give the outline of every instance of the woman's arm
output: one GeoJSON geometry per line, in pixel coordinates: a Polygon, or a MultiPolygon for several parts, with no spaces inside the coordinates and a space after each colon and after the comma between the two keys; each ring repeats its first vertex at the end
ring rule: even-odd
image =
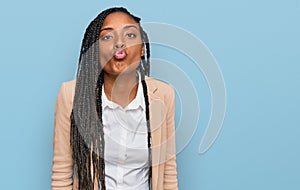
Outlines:
{"type": "Polygon", "coordinates": [[[176,153],[175,132],[175,126],[174,122],[175,116],[174,118],[175,112],[175,97],[173,88],[171,88],[169,92],[170,92],[165,99],[169,102],[167,102],[168,109],[167,116],[166,115],[167,139],[167,150],[165,166],[164,177],[164,190],[177,190],[178,188],[177,174],[176,165],[176,153]]]}
{"type": "Polygon", "coordinates": [[[60,89],[57,99],[55,111],[55,117],[54,136],[53,145],[54,151],[52,173],[52,190],[72,190],[73,178],[72,179],[73,173],[73,167],[72,152],[70,144],[70,116],[72,105],[71,97],[71,93],[66,91],[66,83],[63,83],[60,89]]]}

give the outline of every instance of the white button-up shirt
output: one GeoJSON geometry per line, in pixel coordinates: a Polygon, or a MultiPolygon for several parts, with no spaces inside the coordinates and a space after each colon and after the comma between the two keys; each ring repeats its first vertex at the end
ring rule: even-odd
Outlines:
{"type": "Polygon", "coordinates": [[[147,139],[147,129],[145,111],[145,103],[141,81],[139,83],[136,97],[124,108],[117,104],[107,99],[107,98],[104,92],[104,86],[102,89],[102,107],[103,111],[102,114],[104,129],[105,148],[104,152],[105,164],[105,181],[107,190],[145,190],[149,189],[148,185],[149,165],[147,139]]]}

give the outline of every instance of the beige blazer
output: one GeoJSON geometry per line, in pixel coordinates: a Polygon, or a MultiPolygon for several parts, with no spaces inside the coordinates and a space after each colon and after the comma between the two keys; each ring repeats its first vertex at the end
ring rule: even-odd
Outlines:
{"type": "MultiPolygon", "coordinates": [[[[148,92],[149,101],[150,123],[152,142],[152,186],[153,190],[178,190],[176,164],[175,135],[174,122],[174,91],[172,87],[160,81],[147,77],[146,81],[148,92]]],[[[72,110],[74,93],[75,91],[75,80],[63,83],[60,89],[57,99],[55,111],[54,142],[53,140],[54,151],[52,173],[52,190],[77,190],[78,182],[77,176],[73,176],[73,169],[72,150],[70,144],[70,115],[72,110]]],[[[96,187],[95,190],[99,190],[96,187]]]]}

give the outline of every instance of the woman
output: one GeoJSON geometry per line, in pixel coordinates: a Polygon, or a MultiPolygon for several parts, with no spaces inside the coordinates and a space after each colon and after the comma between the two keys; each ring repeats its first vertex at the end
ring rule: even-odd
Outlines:
{"type": "Polygon", "coordinates": [[[123,7],[107,9],[98,15],[87,27],[82,44],[76,80],[63,83],[58,95],[55,112],[54,147],[54,153],[52,175],[52,189],[75,190],[103,190],[118,189],[127,190],[131,189],[144,190],[148,189],[157,190],[173,190],[178,189],[177,182],[174,119],[174,91],[169,85],[148,77],[150,68],[150,49],[147,35],[140,25],[140,19],[130,13],[123,7]]]}

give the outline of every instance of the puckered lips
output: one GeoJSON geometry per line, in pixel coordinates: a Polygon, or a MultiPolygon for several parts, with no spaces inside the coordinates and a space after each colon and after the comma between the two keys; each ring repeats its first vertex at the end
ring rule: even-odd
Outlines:
{"type": "Polygon", "coordinates": [[[116,51],[114,53],[114,58],[118,60],[120,60],[124,59],[127,55],[127,54],[124,48],[120,48],[116,49],[116,51]]]}

